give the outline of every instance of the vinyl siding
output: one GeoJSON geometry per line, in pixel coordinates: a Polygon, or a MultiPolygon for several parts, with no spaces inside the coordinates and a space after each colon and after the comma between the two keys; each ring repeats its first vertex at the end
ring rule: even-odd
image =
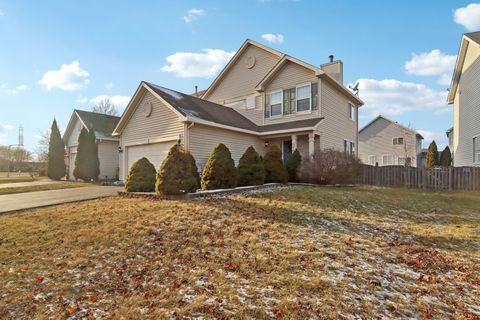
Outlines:
{"type": "Polygon", "coordinates": [[[81,122],[78,118],[79,117],[75,116],[75,123],[73,128],[71,132],[68,140],[66,144],[67,147],[76,146],[78,145],[78,138],[80,134],[81,130],[83,126],[81,122]]]}
{"type": "Polygon", "coordinates": [[[480,87],[480,46],[470,42],[468,47],[454,103],[454,166],[465,166],[480,165],[480,163],[473,163],[473,137],[480,135],[480,92],[478,88],[480,87]]]}
{"type": "Polygon", "coordinates": [[[121,146],[124,152],[120,154],[120,179],[123,180],[126,173],[124,166],[126,154],[125,150],[127,145],[135,145],[146,144],[155,142],[159,142],[158,140],[174,138],[177,139],[183,136],[184,132],[184,124],[180,122],[177,114],[164,104],[148,91],[140,100],[124,129],[121,136],[121,146]],[[146,103],[153,103],[152,114],[148,118],[144,115],[142,106],[146,103]]]}
{"type": "Polygon", "coordinates": [[[359,133],[359,157],[364,164],[369,164],[369,155],[377,156],[378,165],[383,166],[382,159],[382,155],[394,155],[394,165],[398,165],[398,159],[401,158],[411,157],[411,166],[417,166],[418,154],[421,150],[418,150],[416,134],[409,131],[381,117],[359,133]],[[404,137],[404,145],[393,145],[393,137],[404,137]]]}
{"type": "Polygon", "coordinates": [[[255,93],[255,87],[280,59],[281,58],[269,52],[255,46],[249,45],[242,55],[210,94],[206,99],[220,104],[224,104],[226,100],[242,97],[251,94],[255,93]],[[254,67],[250,69],[246,68],[246,63],[249,56],[254,56],[256,61],[254,67]]]}
{"type": "Polygon", "coordinates": [[[196,161],[198,169],[201,171],[205,165],[212,151],[219,143],[224,143],[229,149],[237,166],[240,158],[249,146],[253,146],[259,154],[263,155],[265,147],[263,141],[256,136],[228,130],[206,126],[196,124],[190,128],[188,133],[189,139],[189,149],[196,161]]]}
{"type": "MultiPolygon", "coordinates": [[[[356,143],[357,139],[358,124],[358,107],[357,110],[357,117],[356,121],[351,120],[349,116],[349,99],[327,82],[321,80],[319,84],[319,94],[321,102],[320,105],[321,116],[324,117],[318,128],[320,136],[320,144],[322,149],[332,148],[340,150],[344,150],[344,140],[346,139],[356,143]]],[[[356,145],[357,151],[358,149],[358,145],[356,145]]]]}
{"type": "MultiPolygon", "coordinates": [[[[278,72],[271,82],[266,86],[265,93],[281,89],[283,90],[293,88],[300,84],[317,82],[318,80],[313,71],[292,62],[287,62],[278,72]]],[[[265,118],[265,124],[281,123],[319,117],[320,115],[320,107],[316,110],[312,110],[312,112],[307,114],[291,114],[280,117],[265,118]]]]}
{"type": "Polygon", "coordinates": [[[104,179],[106,175],[110,179],[114,179],[118,178],[119,172],[119,154],[118,150],[119,142],[117,141],[107,141],[103,140],[98,145],[98,152],[100,164],[100,170],[99,179],[104,179]]]}

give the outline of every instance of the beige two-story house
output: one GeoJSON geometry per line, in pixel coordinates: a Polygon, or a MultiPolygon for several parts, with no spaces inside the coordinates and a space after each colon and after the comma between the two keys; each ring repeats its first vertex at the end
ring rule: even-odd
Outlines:
{"type": "Polygon", "coordinates": [[[454,166],[480,166],[480,60],[480,32],[467,33],[463,35],[448,96],[448,103],[454,105],[453,145],[451,150],[454,157],[454,166]]]}
{"type": "Polygon", "coordinates": [[[141,83],[114,130],[114,135],[120,137],[120,179],[124,179],[133,162],[145,156],[158,168],[172,145],[179,141],[191,152],[201,171],[214,147],[221,142],[229,148],[236,163],[249,146],[253,146],[260,154],[264,154],[267,146],[274,143],[280,145],[285,161],[294,150],[298,148],[303,158],[312,158],[320,149],[333,148],[356,154],[358,142],[358,108],[364,104],[360,99],[343,85],[343,65],[341,61],[334,61],[332,56],[329,62],[318,67],[304,62],[251,40],[247,40],[200,98],[146,82],[141,83]]]}
{"type": "Polygon", "coordinates": [[[383,116],[379,115],[366,125],[359,131],[359,157],[363,163],[375,166],[403,165],[410,166],[419,166],[420,156],[422,149],[422,143],[423,137],[417,132],[383,116]]]}

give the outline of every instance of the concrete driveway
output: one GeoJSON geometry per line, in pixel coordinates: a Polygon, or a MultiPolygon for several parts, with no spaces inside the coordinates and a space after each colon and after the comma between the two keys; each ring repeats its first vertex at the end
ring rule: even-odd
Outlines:
{"type": "Polygon", "coordinates": [[[89,186],[85,187],[66,189],[43,191],[29,192],[16,194],[0,195],[0,214],[19,210],[28,209],[66,203],[93,199],[117,195],[117,191],[122,191],[124,187],[110,186],[89,186]]]}

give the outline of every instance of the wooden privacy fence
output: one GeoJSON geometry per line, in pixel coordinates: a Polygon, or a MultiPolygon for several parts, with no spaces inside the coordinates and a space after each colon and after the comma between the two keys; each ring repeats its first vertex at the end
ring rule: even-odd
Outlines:
{"type": "Polygon", "coordinates": [[[379,167],[367,165],[362,165],[361,173],[358,180],[358,184],[394,187],[418,188],[429,189],[458,190],[476,190],[480,191],[480,167],[460,167],[438,168],[430,168],[432,169],[398,166],[387,166],[379,167]]]}

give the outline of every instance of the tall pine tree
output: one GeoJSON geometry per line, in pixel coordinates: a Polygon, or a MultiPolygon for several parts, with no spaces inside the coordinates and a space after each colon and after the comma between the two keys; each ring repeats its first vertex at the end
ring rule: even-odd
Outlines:
{"type": "Polygon", "coordinates": [[[84,180],[89,181],[98,179],[99,170],[98,147],[96,143],[95,135],[93,130],[88,131],[83,127],[79,135],[78,142],[77,155],[75,161],[75,166],[73,174],[74,174],[75,178],[84,180]]]}
{"type": "Polygon", "coordinates": [[[449,167],[451,166],[453,161],[450,149],[447,145],[444,150],[442,152],[440,158],[440,165],[444,167],[449,167]]]}
{"type": "Polygon", "coordinates": [[[427,153],[425,164],[425,168],[431,168],[439,165],[438,156],[438,151],[437,146],[435,141],[433,140],[429,146],[427,153]]]}
{"type": "Polygon", "coordinates": [[[66,175],[65,174],[66,169],[64,155],[65,150],[65,146],[59,130],[57,124],[56,119],[54,119],[51,128],[48,152],[48,177],[54,180],[59,180],[66,175]]]}

